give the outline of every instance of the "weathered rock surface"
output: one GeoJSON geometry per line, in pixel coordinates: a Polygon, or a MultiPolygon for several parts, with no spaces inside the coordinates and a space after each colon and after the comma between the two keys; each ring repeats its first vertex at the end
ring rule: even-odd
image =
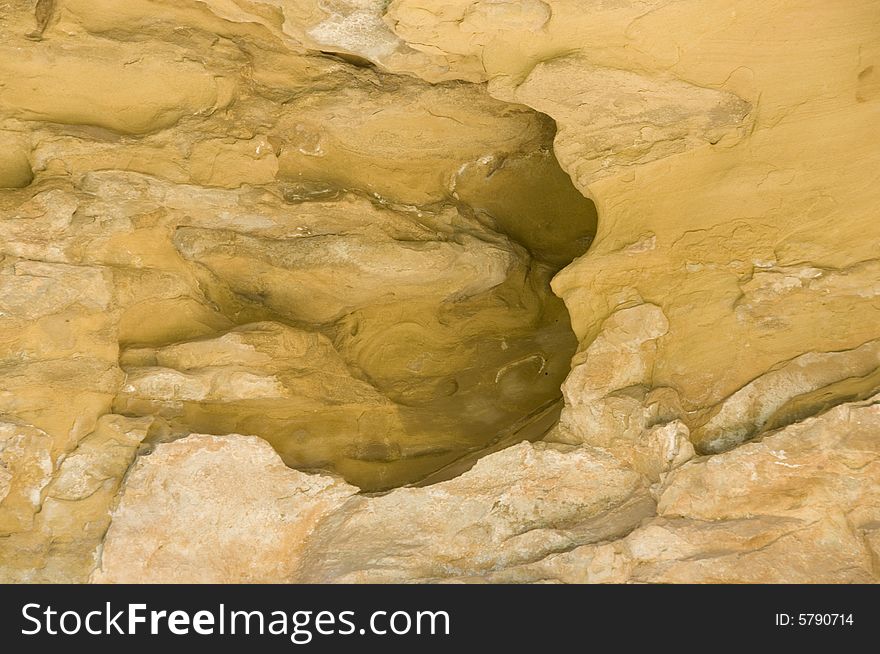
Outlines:
{"type": "Polygon", "coordinates": [[[407,581],[449,577],[492,570],[540,558],[547,553],[622,535],[655,510],[643,478],[600,451],[523,443],[482,459],[474,468],[455,479],[424,488],[402,488],[377,497],[353,496],[357,489],[328,477],[304,474],[286,468],[264,441],[240,436],[215,437],[196,435],[158,446],[152,454],[141,458],[130,474],[103,547],[102,567],[93,580],[108,582],[248,582],[407,581]]]}
{"type": "Polygon", "coordinates": [[[33,443],[32,428],[20,427],[3,430],[18,434],[0,450],[1,467],[12,474],[12,482],[0,506],[3,510],[2,537],[0,541],[0,560],[5,561],[0,573],[5,582],[60,583],[85,580],[99,560],[101,544],[110,522],[110,510],[115,503],[123,477],[136,456],[139,445],[146,436],[154,420],[150,418],[133,418],[109,414],[100,417],[93,432],[84,437],[72,452],[53,461],[48,452],[51,445],[50,436],[43,434],[33,443]],[[28,506],[22,509],[22,495],[26,494],[28,506]]]}
{"type": "Polygon", "coordinates": [[[223,437],[195,435],[158,447],[151,455],[141,457],[130,473],[125,490],[104,543],[100,569],[93,575],[93,582],[169,582],[182,578],[197,583],[238,583],[291,579],[299,567],[304,542],[321,518],[344,502],[357,488],[325,476],[304,474],[286,467],[268,444],[254,437],[223,437]]]}
{"type": "Polygon", "coordinates": [[[257,581],[866,582],[880,578],[880,414],[880,224],[874,218],[880,195],[880,4],[875,0],[760,0],[605,2],[562,0],[258,0],[254,2],[135,0],[12,0],[0,21],[0,581],[257,581]]]}
{"type": "Polygon", "coordinates": [[[194,436],[159,447],[131,472],[104,547],[104,568],[95,578],[102,581],[195,581],[382,582],[458,580],[596,582],[752,582],[871,582],[877,575],[876,531],[880,520],[880,439],[880,395],[867,401],[842,405],[724,454],[685,461],[660,451],[654,460],[668,464],[651,496],[647,478],[598,448],[522,443],[486,457],[459,477],[424,488],[401,488],[376,497],[353,495],[355,489],[325,477],[286,471],[268,447],[255,439],[194,436]],[[261,532],[256,547],[243,547],[251,529],[261,532]],[[275,558],[279,542],[286,548],[282,562],[275,558]],[[274,479],[280,473],[296,483],[274,479]]]}
{"type": "Polygon", "coordinates": [[[697,458],[668,474],[658,490],[657,517],[645,521],[626,537],[613,542],[584,546],[552,556],[534,564],[506,570],[491,577],[496,581],[532,581],[549,579],[567,582],[760,583],[865,583],[878,581],[877,539],[880,480],[880,395],[866,401],[841,405],[819,416],[782,429],[725,454],[697,458]]]}

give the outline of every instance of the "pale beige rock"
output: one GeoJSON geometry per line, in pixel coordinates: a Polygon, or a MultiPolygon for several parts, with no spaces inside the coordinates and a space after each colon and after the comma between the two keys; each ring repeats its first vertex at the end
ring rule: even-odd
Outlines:
{"type": "Polygon", "coordinates": [[[645,430],[635,442],[629,452],[623,445],[612,449],[622,460],[627,461],[637,470],[653,481],[658,481],[669,471],[675,469],[691,459],[696,454],[690,439],[690,433],[686,425],[679,420],[663,424],[656,425],[645,430]]]}
{"type": "Polygon", "coordinates": [[[711,522],[659,519],[640,529],[624,540],[607,545],[589,546],[553,557],[529,571],[515,570],[498,575],[497,581],[555,580],[570,583],[871,583],[877,580],[870,554],[861,539],[842,519],[828,518],[813,522],[761,517],[748,520],[711,522]]]}
{"type": "Polygon", "coordinates": [[[864,403],[844,404],[821,415],[790,426],[728,452],[684,466],[669,476],[659,502],[658,512],[665,516],[682,516],[705,520],[736,519],[765,514],[806,518],[827,513],[831,508],[848,516],[854,527],[872,526],[880,517],[880,442],[877,437],[880,426],[880,397],[876,396],[864,403]]]}
{"type": "Polygon", "coordinates": [[[633,386],[649,384],[656,350],[656,340],[668,332],[668,322],[661,309],[654,304],[643,304],[632,308],[620,310],[607,319],[599,336],[573,358],[572,369],[563,386],[563,392],[568,406],[590,405],[614,391],[633,386]]]}
{"type": "Polygon", "coordinates": [[[351,497],[356,489],[327,477],[287,470],[266,443],[250,436],[193,436],[157,447],[153,453],[140,459],[128,478],[104,545],[102,563],[92,580],[100,582],[148,582],[411,581],[483,572],[540,558],[549,552],[622,535],[655,510],[642,478],[599,450],[520,444],[482,459],[473,469],[453,480],[425,488],[398,489],[379,497],[351,497]]]}
{"type": "Polygon", "coordinates": [[[91,579],[99,583],[218,583],[277,582],[293,580],[299,568],[305,540],[323,516],[343,504],[357,489],[330,477],[304,474],[287,468],[267,443],[254,437],[195,435],[158,447],[151,455],[140,458],[129,476],[104,544],[100,566],[91,579]]]}
{"type": "Polygon", "coordinates": [[[341,508],[322,524],[308,547],[302,580],[312,582],[392,582],[425,580],[485,572],[541,557],[546,552],[615,537],[630,531],[642,518],[653,513],[654,504],[641,477],[599,450],[562,448],[524,443],[483,458],[472,469],[457,478],[425,488],[399,489],[378,498],[360,498],[341,508]]]}
{"type": "Polygon", "coordinates": [[[562,411],[558,427],[547,436],[547,440],[578,444],[585,443],[609,449],[619,459],[656,482],[662,474],[688,460],[694,453],[687,424],[678,419],[681,414],[677,395],[673,389],[651,389],[657,342],[668,332],[668,321],[658,306],[651,304],[640,304],[633,307],[618,310],[606,320],[599,335],[572,359],[572,370],[561,387],[566,404],[562,411]]]}
{"type": "MultiPolygon", "coordinates": [[[[598,449],[522,444],[486,457],[461,477],[426,488],[399,489],[378,497],[355,497],[331,507],[317,525],[310,519],[301,521],[309,534],[295,550],[298,567],[268,570],[251,581],[400,581],[453,579],[506,581],[625,582],[867,582],[876,580],[871,541],[878,519],[878,500],[880,405],[875,398],[869,402],[847,404],[728,453],[696,459],[667,474],[660,487],[657,519],[644,479],[598,449]],[[840,424],[850,425],[843,434],[837,429],[840,424]]],[[[176,450],[176,466],[156,466],[153,474],[161,478],[145,489],[134,473],[121,501],[133,511],[121,519],[123,526],[160,508],[163,515],[193,512],[190,494],[177,491],[177,485],[189,483],[190,467],[200,464],[223,468],[259,443],[239,436],[214,440],[223,443],[216,456],[205,455],[201,436],[158,447],[158,460],[176,450]]],[[[221,529],[218,543],[208,546],[211,536],[199,530],[198,543],[180,557],[196,556],[175,572],[162,572],[166,580],[193,581],[232,573],[217,559],[197,553],[221,547],[226,537],[221,529]]],[[[232,488],[210,481],[211,501],[225,506],[226,516],[244,516],[254,500],[240,501],[232,488]]],[[[122,531],[106,547],[128,553],[136,534],[122,531]]],[[[160,528],[154,537],[191,542],[193,537],[160,528]]],[[[270,532],[287,521],[273,517],[267,524],[270,532]]],[[[672,460],[679,454],[667,448],[663,453],[672,460]]]]}
{"type": "Polygon", "coordinates": [[[611,543],[583,546],[564,553],[552,555],[539,562],[494,573],[488,579],[501,582],[551,580],[573,583],[877,583],[876,549],[880,477],[880,395],[868,401],[841,405],[817,417],[787,427],[727,453],[694,459],[666,476],[659,489],[658,517],[649,519],[624,538],[611,543]]]}
{"type": "Polygon", "coordinates": [[[110,297],[109,284],[100,268],[74,267],[61,264],[30,261],[18,261],[0,277],[0,316],[14,316],[29,320],[35,320],[48,315],[59,313],[76,304],[93,311],[108,309],[110,297]]]}

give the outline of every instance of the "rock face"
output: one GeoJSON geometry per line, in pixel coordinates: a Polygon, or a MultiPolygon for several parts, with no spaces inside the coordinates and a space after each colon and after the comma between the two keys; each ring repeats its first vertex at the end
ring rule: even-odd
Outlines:
{"type": "Polygon", "coordinates": [[[313,0],[201,1],[14,0],[0,22],[0,581],[67,582],[869,582],[880,579],[880,227],[875,219],[880,165],[880,4],[875,0],[761,0],[605,2],[566,0],[313,0]]]}
{"type": "Polygon", "coordinates": [[[691,459],[663,449],[653,459],[667,464],[658,484],[601,448],[522,443],[485,457],[460,477],[421,488],[402,488],[374,497],[356,495],[353,487],[324,476],[303,474],[287,469],[266,444],[254,438],[193,436],[161,446],[133,467],[103,547],[102,567],[92,579],[105,582],[400,582],[448,580],[514,582],[787,582],[862,583],[875,581],[880,519],[880,395],[867,401],[842,405],[724,454],[691,459]]]}
{"type": "Polygon", "coordinates": [[[100,568],[92,575],[95,582],[147,583],[187,579],[197,583],[242,583],[291,579],[299,568],[305,542],[323,516],[341,505],[358,489],[325,476],[304,474],[286,467],[265,441],[247,436],[226,437],[195,435],[159,447],[152,455],[142,457],[130,472],[123,498],[114,513],[113,522],[104,542],[100,568]]]}
{"type": "Polygon", "coordinates": [[[550,578],[568,582],[664,582],[867,583],[877,579],[878,479],[880,475],[880,395],[867,401],[841,405],[815,418],[810,418],[729,452],[693,460],[669,473],[655,491],[658,497],[657,516],[644,521],[626,537],[610,543],[582,546],[532,564],[506,570],[492,578],[499,581],[524,581],[550,578]]]}

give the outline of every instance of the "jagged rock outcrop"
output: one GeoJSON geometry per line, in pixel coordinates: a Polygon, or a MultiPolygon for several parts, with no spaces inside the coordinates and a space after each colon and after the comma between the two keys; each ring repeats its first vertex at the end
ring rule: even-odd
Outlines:
{"type": "Polygon", "coordinates": [[[877,174],[880,164],[880,2],[803,0],[584,2],[573,0],[199,0],[13,0],[0,22],[0,581],[165,581],[868,582],[879,577],[880,273],[877,174]]]}
{"type": "Polygon", "coordinates": [[[113,524],[103,544],[100,569],[92,576],[95,582],[149,583],[185,579],[197,583],[243,583],[287,580],[298,570],[308,536],[322,517],[340,506],[357,488],[325,476],[304,474],[286,467],[267,443],[251,436],[224,437],[197,435],[159,446],[153,454],[141,458],[131,471],[122,500],[114,513],[113,524]]]}
{"type": "Polygon", "coordinates": [[[522,443],[486,457],[458,478],[422,488],[402,488],[373,498],[355,495],[355,489],[330,478],[287,471],[265,443],[239,436],[217,437],[195,436],[160,446],[132,471],[103,547],[103,568],[94,578],[101,581],[145,581],[380,582],[460,580],[598,582],[873,582],[878,551],[880,448],[880,395],[867,401],[845,404],[724,454],[694,459],[667,457],[669,464],[652,489],[646,477],[600,448],[522,443]],[[279,473],[292,481],[274,480],[279,473]]]}
{"type": "Polygon", "coordinates": [[[657,516],[647,520],[624,538],[610,543],[587,545],[547,558],[535,564],[509,569],[491,578],[496,581],[528,581],[552,579],[568,582],[759,583],[866,583],[876,581],[878,550],[878,432],[880,425],[880,395],[866,401],[841,405],[819,416],[782,429],[724,454],[697,458],[670,473],[659,486],[657,516]]]}

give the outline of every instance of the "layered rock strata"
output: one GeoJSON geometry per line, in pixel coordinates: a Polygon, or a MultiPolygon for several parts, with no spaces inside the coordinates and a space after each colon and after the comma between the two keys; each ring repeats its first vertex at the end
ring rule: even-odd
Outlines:
{"type": "Polygon", "coordinates": [[[770,0],[582,2],[571,0],[130,0],[12,0],[0,21],[0,580],[22,582],[393,582],[871,582],[880,577],[880,330],[880,227],[875,219],[880,165],[880,3],[873,1],[770,0]]]}

